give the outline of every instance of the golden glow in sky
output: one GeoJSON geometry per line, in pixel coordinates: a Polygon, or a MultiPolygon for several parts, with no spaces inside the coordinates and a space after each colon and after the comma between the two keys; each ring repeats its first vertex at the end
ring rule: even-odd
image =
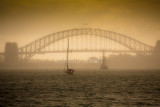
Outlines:
{"type": "Polygon", "coordinates": [[[34,40],[51,33],[77,27],[83,27],[82,24],[87,23],[89,27],[94,28],[98,28],[118,32],[134,38],[153,46],[154,46],[157,40],[160,39],[160,6],[159,8],[160,0],[1,0],[0,7],[0,51],[4,51],[5,42],[9,41],[10,42],[17,42],[20,47],[34,40]]]}

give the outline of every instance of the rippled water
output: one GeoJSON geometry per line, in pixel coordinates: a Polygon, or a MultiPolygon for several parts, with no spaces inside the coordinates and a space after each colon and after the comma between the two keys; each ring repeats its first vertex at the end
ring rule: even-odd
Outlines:
{"type": "Polygon", "coordinates": [[[92,71],[82,70],[76,71],[75,75],[66,75],[63,71],[57,70],[52,71],[46,70],[15,70],[13,71],[0,71],[0,106],[19,107],[25,107],[34,106],[38,107],[45,106],[59,107],[63,106],[74,107],[129,107],[150,107],[154,106],[156,107],[160,106],[160,71],[100,71],[96,70],[92,71]]]}

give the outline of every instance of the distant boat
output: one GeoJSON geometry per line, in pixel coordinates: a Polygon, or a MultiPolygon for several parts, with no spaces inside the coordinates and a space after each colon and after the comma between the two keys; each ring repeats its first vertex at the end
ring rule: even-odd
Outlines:
{"type": "Polygon", "coordinates": [[[108,65],[107,67],[106,60],[104,52],[105,53],[103,50],[103,54],[102,65],[101,64],[100,69],[103,69],[108,70],[108,65]]]}
{"type": "Polygon", "coordinates": [[[68,61],[69,57],[69,39],[68,37],[68,41],[67,52],[67,62],[66,60],[67,64],[66,66],[67,66],[65,70],[65,73],[69,74],[73,74],[75,71],[75,70],[68,67],[69,65],[68,61]]]}

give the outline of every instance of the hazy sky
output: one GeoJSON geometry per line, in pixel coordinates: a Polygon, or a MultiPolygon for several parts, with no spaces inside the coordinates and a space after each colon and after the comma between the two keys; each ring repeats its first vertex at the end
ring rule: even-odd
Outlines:
{"type": "Polygon", "coordinates": [[[88,23],[88,27],[105,29],[121,33],[134,38],[151,45],[154,46],[156,42],[156,40],[160,39],[160,0],[1,0],[0,5],[0,51],[3,51],[6,41],[13,42],[17,42],[20,47],[38,38],[54,32],[68,29],[78,27],[76,28],[83,27],[83,23],[88,23]]]}

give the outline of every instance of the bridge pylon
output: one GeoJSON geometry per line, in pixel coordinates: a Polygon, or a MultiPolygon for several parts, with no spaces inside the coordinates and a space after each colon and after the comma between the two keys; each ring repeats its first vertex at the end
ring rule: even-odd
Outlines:
{"type": "Polygon", "coordinates": [[[153,55],[160,56],[160,40],[158,40],[154,49],[153,54],[153,55]]]}
{"type": "Polygon", "coordinates": [[[18,51],[18,47],[17,43],[15,43],[7,42],[5,45],[5,55],[4,53],[5,57],[5,63],[8,65],[14,65],[18,63],[19,59],[18,53],[19,55],[18,51]]]}

